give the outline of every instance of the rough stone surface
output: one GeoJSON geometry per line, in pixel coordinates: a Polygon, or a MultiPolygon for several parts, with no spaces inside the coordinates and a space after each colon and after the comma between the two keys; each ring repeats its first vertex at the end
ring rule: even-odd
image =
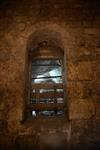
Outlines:
{"type": "Polygon", "coordinates": [[[60,127],[60,133],[54,128],[55,122],[60,122],[55,120],[51,126],[50,135],[55,141],[57,140],[60,146],[56,145],[50,149],[64,149],[64,145],[68,146],[67,148],[71,147],[73,149],[100,149],[100,78],[100,9],[100,4],[99,0],[95,1],[91,0],[84,1],[84,0],[37,0],[21,0],[23,1],[15,0],[6,0],[1,2],[0,7],[0,150],[7,149],[28,149],[47,149],[48,147],[48,143],[46,146],[45,139],[48,136],[45,130],[46,127],[50,127],[48,123],[45,127],[38,126],[37,132],[34,132],[33,123],[35,127],[35,123],[32,119],[30,124],[29,120],[21,124],[24,117],[25,106],[25,102],[27,101],[26,87],[27,71],[27,59],[28,51],[33,49],[41,42],[47,40],[50,45],[61,47],[64,51],[66,62],[65,60],[65,64],[66,76],[65,77],[67,85],[67,95],[66,93],[68,107],[66,108],[68,111],[66,118],[60,127]],[[42,137],[40,133],[44,134],[44,138],[44,139],[40,139],[42,137]],[[60,135],[62,137],[59,139],[60,135]]]}

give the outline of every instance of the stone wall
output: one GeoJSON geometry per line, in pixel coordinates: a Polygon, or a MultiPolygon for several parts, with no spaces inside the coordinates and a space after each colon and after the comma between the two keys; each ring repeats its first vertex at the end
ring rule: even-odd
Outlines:
{"type": "MultiPolygon", "coordinates": [[[[100,15],[99,2],[87,1],[87,2],[76,0],[68,0],[70,1],[62,0],[47,0],[49,1],[44,0],[40,1],[41,0],[19,1],[20,0],[14,1],[15,0],[8,1],[6,0],[1,2],[0,9],[0,136],[4,135],[14,137],[21,134],[21,130],[27,131],[29,135],[27,127],[24,123],[23,127],[20,123],[23,118],[24,106],[26,97],[25,96],[26,65],[27,49],[28,43],[30,36],[40,32],[42,34],[44,30],[51,34],[59,39],[65,52],[66,57],[67,91],[68,111],[68,115],[69,125],[71,129],[70,136],[70,141],[73,148],[81,148],[81,146],[85,145],[90,148],[95,147],[100,141],[100,99],[100,37],[100,32],[99,28],[100,24],[100,15]]],[[[31,133],[31,126],[28,126],[29,129],[31,133]]],[[[5,143],[4,139],[1,143],[5,143]]]]}

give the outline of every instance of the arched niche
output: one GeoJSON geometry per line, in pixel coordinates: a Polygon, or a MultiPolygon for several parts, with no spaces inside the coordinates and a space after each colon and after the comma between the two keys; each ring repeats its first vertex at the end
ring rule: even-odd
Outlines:
{"type": "Polygon", "coordinates": [[[66,72],[64,71],[66,66],[64,54],[64,50],[63,45],[60,34],[58,32],[50,31],[52,30],[47,30],[43,29],[45,30],[36,31],[29,36],[27,43],[27,49],[26,66],[26,93],[25,109],[25,113],[27,117],[27,113],[29,109],[29,108],[27,109],[28,104],[29,104],[31,92],[31,78],[30,78],[32,70],[31,69],[30,70],[31,66],[32,59],[40,59],[38,58],[45,59],[63,59],[63,72],[64,70],[63,79],[64,96],[64,105],[62,106],[65,110],[65,112],[67,108],[66,93],[66,82],[65,80],[66,72]]]}

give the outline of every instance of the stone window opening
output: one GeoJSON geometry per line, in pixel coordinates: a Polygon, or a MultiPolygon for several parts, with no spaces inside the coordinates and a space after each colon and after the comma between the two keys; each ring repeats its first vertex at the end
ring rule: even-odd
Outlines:
{"type": "Polygon", "coordinates": [[[29,66],[29,81],[30,87],[29,94],[28,109],[28,113],[30,117],[36,118],[40,116],[47,117],[60,117],[65,115],[65,109],[64,111],[65,103],[64,96],[65,92],[64,87],[64,59],[63,61],[64,55],[62,51],[59,47],[46,46],[44,43],[42,44],[31,52],[30,51],[29,58],[30,61],[29,66]]]}

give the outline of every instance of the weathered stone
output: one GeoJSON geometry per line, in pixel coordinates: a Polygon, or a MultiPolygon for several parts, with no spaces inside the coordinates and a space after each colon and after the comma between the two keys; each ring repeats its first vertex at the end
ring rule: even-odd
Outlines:
{"type": "Polygon", "coordinates": [[[0,60],[1,64],[3,61],[4,63],[10,59],[10,51],[4,48],[3,48],[1,49],[0,50],[0,60]]]}
{"type": "Polygon", "coordinates": [[[95,107],[92,99],[75,99],[70,102],[69,116],[70,114],[69,118],[72,119],[88,119],[95,115],[95,107]]]}
{"type": "Polygon", "coordinates": [[[91,49],[84,47],[78,47],[77,50],[77,59],[80,61],[95,61],[96,59],[95,55],[94,50],[93,48],[89,48],[91,49]]]}
{"type": "Polygon", "coordinates": [[[67,143],[72,145],[76,145],[75,149],[91,149],[100,143],[100,70],[100,14],[99,1],[91,1],[87,0],[86,2],[82,0],[60,0],[62,1],[54,0],[29,0],[20,1],[18,0],[5,0],[0,3],[0,121],[1,119],[0,128],[0,150],[16,149],[12,145],[15,143],[16,148],[17,149],[48,149],[48,145],[46,140],[50,139],[48,142],[53,139],[49,145],[53,149],[64,149],[67,143]],[[29,103],[29,98],[26,89],[29,89],[29,80],[28,76],[29,72],[27,59],[29,51],[34,50],[42,41],[48,41],[48,44],[61,48],[66,56],[64,56],[64,68],[62,72],[65,70],[63,77],[66,81],[67,94],[65,93],[67,106],[64,108],[67,112],[64,117],[64,121],[60,120],[60,117],[54,119],[51,125],[49,121],[53,118],[45,118],[43,121],[31,118],[28,117],[26,104],[29,103]],[[46,133],[46,129],[52,127],[50,136],[46,133]],[[65,124],[70,124],[69,127],[64,128],[65,124]],[[59,145],[53,147],[52,143],[59,145]],[[35,145],[37,141],[38,147],[35,145]],[[59,131],[64,133],[59,134],[59,131]]]}
{"type": "Polygon", "coordinates": [[[84,149],[82,150],[87,149],[95,149],[93,150],[97,149],[99,150],[100,147],[99,142],[100,134],[99,132],[100,128],[100,124],[99,120],[95,120],[91,119],[92,120],[86,120],[86,118],[83,122],[83,120],[73,120],[72,123],[72,144],[73,142],[72,147],[72,149],[81,149],[79,150],[84,149]],[[95,133],[94,131],[95,128],[95,133]],[[95,135],[96,132],[96,137],[95,135]],[[88,135],[86,136],[83,135],[88,135]],[[97,133],[96,131],[97,129],[97,133]]]}
{"type": "Polygon", "coordinates": [[[92,97],[100,92],[97,90],[100,88],[97,87],[96,89],[96,85],[94,85],[90,80],[89,82],[85,81],[83,82],[79,81],[73,82],[75,81],[69,81],[67,88],[68,88],[68,97],[71,98],[83,98],[83,99],[92,97]]]}
{"type": "Polygon", "coordinates": [[[68,77],[67,77],[69,81],[71,80],[72,81],[76,80],[77,75],[76,72],[76,65],[74,63],[68,62],[67,71],[67,73],[68,77]]]}
{"type": "Polygon", "coordinates": [[[78,80],[85,81],[89,81],[93,80],[94,75],[93,68],[93,64],[89,62],[79,62],[78,66],[77,67],[77,76],[78,80]]]}

